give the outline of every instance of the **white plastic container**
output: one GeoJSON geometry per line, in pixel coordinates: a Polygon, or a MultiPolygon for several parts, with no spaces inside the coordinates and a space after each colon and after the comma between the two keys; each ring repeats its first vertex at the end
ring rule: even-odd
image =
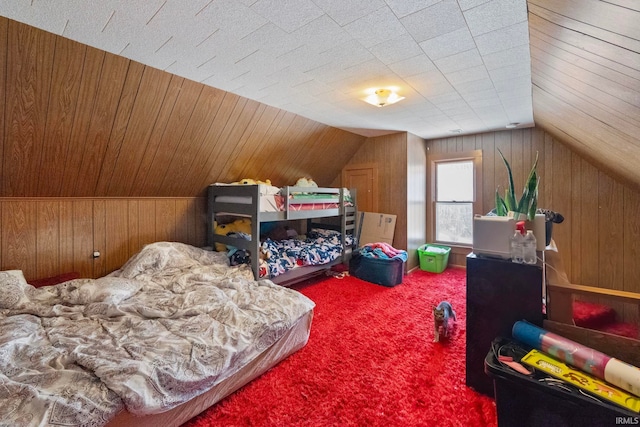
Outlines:
{"type": "Polygon", "coordinates": [[[524,236],[523,243],[523,260],[525,264],[537,264],[537,255],[536,251],[537,247],[537,243],[536,238],[532,230],[527,230],[527,234],[524,236]]]}

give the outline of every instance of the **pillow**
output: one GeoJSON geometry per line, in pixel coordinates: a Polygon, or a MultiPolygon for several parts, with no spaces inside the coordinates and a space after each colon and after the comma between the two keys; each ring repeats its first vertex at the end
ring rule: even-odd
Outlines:
{"type": "Polygon", "coordinates": [[[71,272],[65,273],[59,275],[41,279],[31,280],[29,284],[31,284],[34,288],[38,288],[48,286],[52,286],[58,284],[75,279],[79,278],[80,274],[76,272],[71,272]]]}
{"type": "Polygon", "coordinates": [[[16,307],[26,303],[30,300],[26,296],[25,290],[28,285],[21,270],[0,271],[0,309],[8,309],[16,307]]]}

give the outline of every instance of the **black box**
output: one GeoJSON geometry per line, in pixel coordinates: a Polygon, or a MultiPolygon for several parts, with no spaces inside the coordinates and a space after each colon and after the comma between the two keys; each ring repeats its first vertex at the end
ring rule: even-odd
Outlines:
{"type": "Polygon", "coordinates": [[[543,276],[542,265],[517,264],[507,260],[479,257],[472,253],[467,256],[466,303],[467,312],[466,323],[466,385],[483,394],[493,397],[494,391],[493,382],[485,373],[484,361],[493,340],[498,336],[510,337],[513,325],[516,321],[525,320],[540,327],[543,325],[542,296],[543,276]]]}
{"type": "Polygon", "coordinates": [[[360,279],[373,283],[389,287],[392,287],[402,283],[404,275],[404,260],[397,258],[388,259],[367,257],[355,252],[352,257],[349,264],[349,274],[360,279]]]}
{"type": "Polygon", "coordinates": [[[575,386],[563,382],[562,387],[546,384],[544,378],[552,378],[539,370],[529,376],[521,374],[500,363],[495,355],[500,348],[500,355],[513,357],[513,361],[518,361],[532,349],[515,341],[502,338],[494,341],[485,361],[485,372],[493,380],[498,422],[499,427],[513,427],[581,426],[614,426],[618,424],[638,424],[640,420],[639,414],[609,402],[596,400],[583,394],[575,386]]]}

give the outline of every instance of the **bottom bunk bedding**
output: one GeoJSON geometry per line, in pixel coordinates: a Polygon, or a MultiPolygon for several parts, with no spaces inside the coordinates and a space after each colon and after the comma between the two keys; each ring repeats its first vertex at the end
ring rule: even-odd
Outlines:
{"type": "Polygon", "coordinates": [[[259,357],[313,310],[314,303],[296,291],[264,281],[256,282],[247,266],[229,267],[227,256],[177,243],[162,242],[147,246],[117,271],[101,279],[76,279],[57,285],[37,289],[26,283],[20,272],[1,272],[0,280],[0,419],[3,424],[32,426],[52,424],[100,426],[105,424],[124,408],[133,415],[140,416],[171,410],[229,379],[259,357]]]}
{"type": "MultiPolygon", "coordinates": [[[[267,238],[262,244],[261,249],[266,265],[265,276],[273,278],[299,267],[329,264],[342,256],[342,250],[341,233],[332,230],[312,229],[303,240],[299,239],[274,240],[267,238]]],[[[345,234],[345,248],[353,244],[353,235],[345,234]]]]}

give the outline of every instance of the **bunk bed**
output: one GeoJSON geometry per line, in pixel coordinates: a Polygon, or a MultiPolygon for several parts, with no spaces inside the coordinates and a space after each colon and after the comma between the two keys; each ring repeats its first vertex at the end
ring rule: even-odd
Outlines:
{"type": "Polygon", "coordinates": [[[250,252],[251,269],[256,279],[269,278],[275,283],[282,285],[289,285],[325,271],[336,264],[347,262],[357,244],[355,234],[357,210],[354,191],[341,188],[311,187],[300,187],[290,186],[279,188],[263,184],[249,185],[213,184],[208,187],[208,244],[212,247],[219,243],[250,252]],[[260,277],[260,256],[262,249],[260,234],[261,225],[268,222],[287,221],[305,221],[307,231],[316,230],[331,230],[339,232],[339,257],[327,263],[319,265],[305,265],[274,277],[260,277]],[[250,236],[238,236],[218,234],[214,233],[216,221],[236,217],[250,218],[251,224],[250,236]]]}

